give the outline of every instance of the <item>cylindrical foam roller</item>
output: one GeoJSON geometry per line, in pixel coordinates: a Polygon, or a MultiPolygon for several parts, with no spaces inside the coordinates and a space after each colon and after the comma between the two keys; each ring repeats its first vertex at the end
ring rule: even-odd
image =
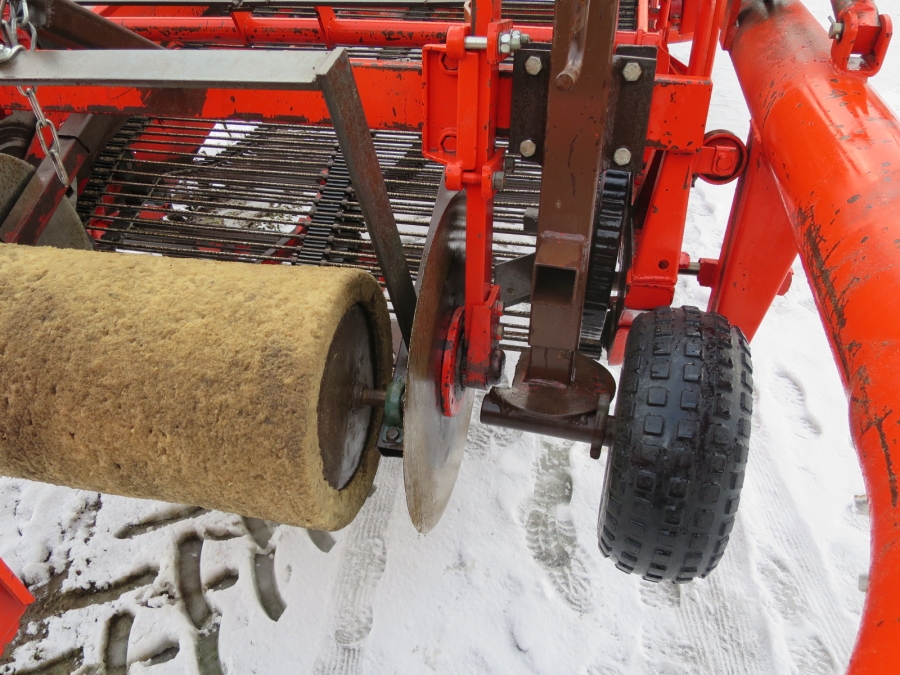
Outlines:
{"type": "Polygon", "coordinates": [[[198,505],[310,528],[332,530],[348,524],[366,499],[378,464],[377,438],[381,413],[352,403],[354,387],[384,388],[391,377],[391,335],[386,303],[376,280],[360,270],[224,262],[0,245],[0,474],[116,494],[198,505]]]}

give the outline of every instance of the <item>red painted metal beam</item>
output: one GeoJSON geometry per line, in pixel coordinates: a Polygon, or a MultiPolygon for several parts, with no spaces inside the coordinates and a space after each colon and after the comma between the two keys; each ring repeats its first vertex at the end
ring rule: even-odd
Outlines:
{"type": "MultiPolygon", "coordinates": [[[[380,18],[364,19],[351,19],[337,18],[330,22],[324,34],[317,18],[255,16],[248,12],[235,12],[231,17],[107,17],[113,21],[155,42],[170,44],[202,42],[232,46],[262,44],[320,44],[329,43],[346,46],[418,47],[445,42],[448,30],[454,26],[463,26],[462,22],[418,21],[380,18]]],[[[537,42],[549,42],[552,38],[552,26],[522,25],[517,27],[537,42]]]]}
{"type": "Polygon", "coordinates": [[[850,671],[855,674],[895,673],[900,659],[900,468],[900,321],[893,309],[900,290],[900,121],[860,77],[836,73],[830,58],[831,45],[819,24],[797,0],[774,4],[745,3],[738,13],[740,23],[734,31],[731,55],[761,141],[760,158],[770,166],[791,219],[798,247],[850,401],[850,421],[871,504],[872,522],[872,559],[868,595],[850,671]]]}
{"type": "Polygon", "coordinates": [[[733,324],[741,328],[748,340],[752,339],[776,295],[780,292],[798,252],[790,214],[786,209],[771,168],[760,158],[760,143],[751,136],[748,166],[738,185],[718,265],[708,309],[723,314],[733,324]]]}

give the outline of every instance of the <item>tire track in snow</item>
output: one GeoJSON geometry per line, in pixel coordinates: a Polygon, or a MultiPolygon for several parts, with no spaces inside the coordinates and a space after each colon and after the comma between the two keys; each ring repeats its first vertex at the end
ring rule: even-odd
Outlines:
{"type": "Polygon", "coordinates": [[[770,675],[775,669],[765,644],[767,636],[758,628],[762,619],[751,600],[760,594],[751,580],[753,567],[740,513],[725,555],[719,567],[705,579],[698,579],[689,584],[658,583],[641,580],[639,593],[640,599],[661,620],[653,620],[653,630],[644,627],[641,637],[643,650],[647,659],[647,672],[662,668],[682,668],[677,672],[724,675],[770,675]],[[747,580],[742,586],[726,585],[736,579],[747,580]]]}
{"type": "Polygon", "coordinates": [[[739,517],[729,542],[729,548],[720,566],[723,570],[716,570],[706,579],[684,586],[680,608],[682,627],[696,636],[704,667],[697,672],[720,673],[724,675],[769,675],[775,669],[765,648],[765,636],[755,627],[759,624],[753,621],[753,603],[747,601],[758,596],[757,590],[749,580],[752,574],[746,537],[739,517]],[[725,580],[743,579],[748,581],[740,587],[726,586],[725,580]]]}
{"type": "Polygon", "coordinates": [[[569,461],[570,445],[549,441],[542,441],[545,451],[538,460],[536,467],[536,480],[533,495],[526,503],[523,509],[523,523],[525,528],[527,544],[533,558],[549,577],[555,589],[572,609],[582,614],[590,611],[592,603],[590,580],[578,546],[574,524],[571,520],[560,516],[561,507],[566,510],[571,501],[573,486],[569,461]]]}
{"type": "Polygon", "coordinates": [[[402,482],[402,463],[397,461],[382,461],[373,490],[360,512],[348,528],[348,533],[341,541],[339,548],[345,547],[331,601],[334,611],[327,645],[316,661],[314,672],[318,675],[352,675],[359,673],[362,648],[374,622],[373,599],[378,584],[386,568],[387,554],[384,535],[395,500],[398,485],[402,482]]]}
{"type": "MultiPolygon", "coordinates": [[[[172,598],[172,602],[182,601],[186,614],[196,629],[196,657],[201,675],[218,675],[222,672],[218,651],[219,615],[207,602],[200,574],[200,561],[204,541],[230,539],[249,535],[258,547],[253,566],[253,582],[260,605],[272,621],[277,621],[285,609],[276,582],[271,542],[274,527],[266,521],[244,517],[245,533],[211,531],[198,522],[191,522],[189,530],[177,544],[174,540],[179,535],[173,531],[173,543],[176,547],[176,578],[179,598],[172,598]]],[[[40,642],[49,636],[47,621],[52,617],[98,605],[113,603],[133,591],[151,589],[158,581],[158,570],[142,567],[100,587],[92,585],[62,592],[62,585],[70,575],[70,566],[53,576],[50,582],[36,591],[39,600],[30,607],[32,615],[28,620],[40,621],[41,627],[34,636],[19,632],[19,642],[11,646],[8,657],[23,644],[40,642]]],[[[135,616],[128,610],[119,610],[106,621],[102,633],[100,649],[101,664],[85,664],[86,669],[94,668],[111,675],[128,673],[128,648],[135,616]]],[[[205,515],[209,510],[193,507],[178,507],[126,525],[111,533],[114,539],[133,539],[205,515]]],[[[83,661],[83,652],[79,649],[38,664],[26,672],[42,675],[73,672],[83,661]]],[[[147,667],[173,660],[181,650],[178,644],[165,643],[158,651],[140,660],[147,667]]],[[[237,573],[227,572],[208,586],[212,590],[221,590],[236,584],[237,573]]],[[[0,672],[16,673],[0,667],[0,672]]]]}
{"type": "MultiPolygon", "coordinates": [[[[824,563],[825,556],[791,498],[789,486],[779,472],[773,456],[768,450],[771,437],[764,429],[754,429],[758,442],[751,449],[751,458],[756,476],[755,484],[760,500],[756,519],[746,525],[758,534],[754,538],[761,553],[756,563],[756,570],[775,607],[778,616],[772,619],[795,627],[808,626],[806,630],[780,631],[795,666],[803,673],[838,673],[849,660],[855,638],[856,623],[845,610],[831,584],[829,574],[824,563]],[[778,541],[778,547],[770,545],[770,541],[778,541]]],[[[799,398],[797,406],[787,411],[794,423],[791,427],[799,430],[798,437],[815,430],[815,418],[808,414],[805,396],[795,377],[779,372],[774,376],[792,384],[799,398]]],[[[791,442],[789,437],[780,437],[779,443],[791,442]]]]}

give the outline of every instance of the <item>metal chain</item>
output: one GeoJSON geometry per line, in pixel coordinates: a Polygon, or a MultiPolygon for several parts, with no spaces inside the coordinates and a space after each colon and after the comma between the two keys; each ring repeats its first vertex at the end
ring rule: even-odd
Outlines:
{"type": "MultiPolygon", "coordinates": [[[[0,0],[0,30],[4,44],[0,48],[0,64],[10,61],[21,51],[26,50],[18,41],[18,33],[20,29],[28,31],[30,38],[28,50],[35,51],[37,44],[37,32],[31,21],[27,0],[0,0]],[[8,19],[2,18],[9,6],[8,19]]],[[[32,86],[17,87],[18,92],[28,100],[36,119],[36,131],[41,147],[52,163],[60,182],[67,187],[71,183],[62,159],[58,134],[55,124],[46,118],[37,97],[36,87],[32,86]],[[49,140],[46,134],[49,129],[49,140]]]]}

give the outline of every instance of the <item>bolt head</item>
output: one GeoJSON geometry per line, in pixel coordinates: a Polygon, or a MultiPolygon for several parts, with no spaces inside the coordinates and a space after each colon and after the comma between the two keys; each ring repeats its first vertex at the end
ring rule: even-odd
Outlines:
{"type": "Polygon", "coordinates": [[[542,71],[543,67],[542,61],[540,57],[532,55],[528,57],[525,63],[525,67],[526,71],[529,75],[536,76],[542,71]]]}
{"type": "Polygon", "coordinates": [[[532,157],[536,152],[537,148],[535,143],[530,139],[526,139],[520,143],[519,150],[520,154],[524,157],[532,157]]]}
{"type": "Polygon", "coordinates": [[[505,184],[505,171],[496,171],[492,177],[492,185],[494,190],[498,191],[502,190],[505,184]]]}
{"type": "Polygon", "coordinates": [[[400,437],[400,432],[398,428],[394,427],[389,427],[385,433],[387,440],[391,441],[395,441],[400,437]]]}
{"type": "Polygon", "coordinates": [[[841,22],[832,21],[829,28],[828,35],[829,39],[840,39],[843,33],[844,29],[844,24],[841,22]]]}
{"type": "Polygon", "coordinates": [[[615,150],[613,157],[614,162],[619,166],[625,166],[631,162],[632,155],[629,149],[624,147],[621,147],[615,150]]]}
{"type": "Polygon", "coordinates": [[[622,73],[624,79],[629,82],[634,82],[638,80],[642,74],[642,70],[640,66],[637,62],[628,62],[624,67],[622,73]]]}

